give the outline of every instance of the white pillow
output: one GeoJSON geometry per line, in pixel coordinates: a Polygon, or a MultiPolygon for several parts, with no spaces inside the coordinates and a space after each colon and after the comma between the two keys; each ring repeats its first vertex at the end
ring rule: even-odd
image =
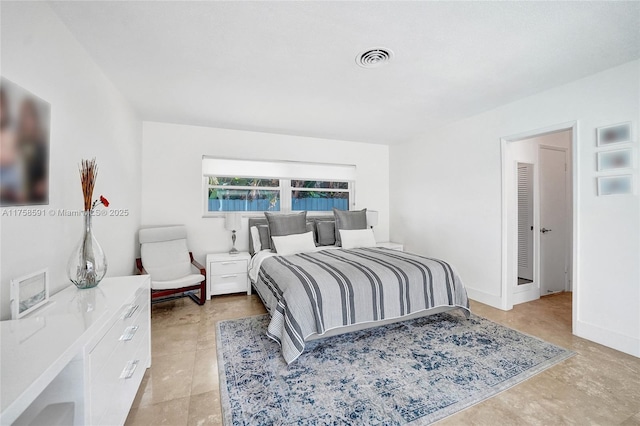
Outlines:
{"type": "Polygon", "coordinates": [[[373,229],[367,228],[369,229],[349,230],[345,230],[343,229],[339,230],[341,238],[342,244],[342,249],[349,249],[361,247],[375,247],[376,243],[373,231],[373,229]]]}
{"type": "Polygon", "coordinates": [[[317,250],[316,249],[312,231],[300,234],[293,234],[285,236],[271,236],[277,253],[281,255],[288,255],[313,251],[317,250]]]}
{"type": "Polygon", "coordinates": [[[255,254],[256,253],[262,250],[262,247],[258,228],[256,226],[252,226],[250,229],[251,236],[253,244],[253,248],[255,254]]]}

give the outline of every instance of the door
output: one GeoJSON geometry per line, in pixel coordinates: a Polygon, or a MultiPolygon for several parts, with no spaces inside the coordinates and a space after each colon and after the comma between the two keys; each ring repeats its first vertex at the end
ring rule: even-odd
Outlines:
{"type": "Polygon", "coordinates": [[[540,147],[539,152],[540,190],[540,294],[544,295],[565,290],[568,270],[568,226],[567,171],[567,153],[564,148],[540,147]]]}
{"type": "Polygon", "coordinates": [[[534,217],[533,204],[533,164],[522,163],[518,163],[518,269],[518,285],[523,285],[532,282],[534,278],[533,271],[533,253],[534,249],[533,232],[533,221],[534,217]]]}

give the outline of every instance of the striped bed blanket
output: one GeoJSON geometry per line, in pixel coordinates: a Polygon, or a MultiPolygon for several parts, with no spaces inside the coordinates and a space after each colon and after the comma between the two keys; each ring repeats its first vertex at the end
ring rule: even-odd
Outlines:
{"type": "Polygon", "coordinates": [[[281,345],[283,356],[287,363],[293,362],[304,351],[306,338],[314,334],[322,335],[329,330],[350,325],[396,318],[433,308],[445,306],[464,308],[466,315],[470,312],[466,291],[459,277],[448,263],[414,254],[382,248],[361,248],[352,250],[336,249],[265,258],[260,266],[256,286],[272,317],[267,334],[281,345]]]}

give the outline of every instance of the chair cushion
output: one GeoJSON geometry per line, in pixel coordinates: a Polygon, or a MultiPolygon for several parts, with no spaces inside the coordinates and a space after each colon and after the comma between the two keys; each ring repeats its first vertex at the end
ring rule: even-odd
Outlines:
{"type": "Polygon", "coordinates": [[[152,290],[159,290],[176,289],[199,284],[206,278],[202,275],[198,274],[190,274],[188,275],[174,280],[162,281],[157,281],[151,280],[151,286],[152,290]]]}
{"type": "Polygon", "coordinates": [[[186,239],[179,239],[168,241],[143,243],[141,246],[141,255],[142,263],[145,269],[150,275],[152,281],[171,281],[192,274],[191,264],[186,239]]]}
{"type": "Polygon", "coordinates": [[[139,240],[140,244],[155,242],[159,242],[183,239],[187,239],[186,227],[182,225],[177,226],[171,226],[151,228],[144,228],[139,231],[139,240]]]}

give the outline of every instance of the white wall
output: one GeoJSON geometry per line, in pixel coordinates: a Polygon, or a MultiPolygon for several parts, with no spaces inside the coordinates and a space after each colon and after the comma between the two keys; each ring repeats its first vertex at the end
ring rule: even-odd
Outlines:
{"type": "Polygon", "coordinates": [[[629,196],[597,197],[595,181],[595,131],[597,127],[625,121],[634,121],[634,149],[638,152],[639,88],[640,62],[634,61],[623,65],[434,130],[410,143],[390,148],[391,209],[391,238],[404,243],[407,249],[447,259],[456,266],[467,286],[471,297],[497,307],[501,305],[501,164],[500,138],[577,120],[576,170],[578,255],[573,264],[576,269],[574,327],[576,334],[640,357],[640,202],[637,192],[637,155],[635,169],[636,194],[629,196]]]}
{"type": "MultiPolygon", "coordinates": [[[[2,2],[1,31],[2,75],[50,103],[51,107],[50,168],[50,203],[45,209],[82,209],[83,203],[78,171],[80,159],[97,157],[99,172],[94,196],[105,195],[111,202],[111,209],[130,209],[128,217],[102,217],[94,219],[95,234],[109,258],[108,276],[132,274],[136,243],[135,235],[140,223],[140,190],[141,122],[125,100],[46,4],[26,2],[2,2]]],[[[48,216],[40,218],[0,216],[1,253],[0,290],[0,319],[9,318],[9,288],[11,279],[44,267],[49,268],[53,293],[71,284],[66,277],[66,264],[71,251],[81,237],[82,217],[60,217],[48,216]]],[[[0,214],[11,209],[2,208],[0,214]]]]}
{"type": "MultiPolygon", "coordinates": [[[[207,253],[226,252],[231,248],[230,232],[224,230],[224,218],[203,218],[202,155],[231,158],[299,161],[356,165],[357,171],[356,187],[356,208],[367,208],[379,211],[379,224],[374,228],[377,241],[388,241],[389,229],[389,192],[388,147],[382,145],[212,128],[149,122],[144,122],[142,166],[143,180],[142,203],[142,226],[183,224],[187,226],[190,248],[197,260],[203,263],[207,253]]],[[[237,234],[237,249],[248,250],[248,238],[247,219],[243,217],[243,227],[237,234]]]]}

